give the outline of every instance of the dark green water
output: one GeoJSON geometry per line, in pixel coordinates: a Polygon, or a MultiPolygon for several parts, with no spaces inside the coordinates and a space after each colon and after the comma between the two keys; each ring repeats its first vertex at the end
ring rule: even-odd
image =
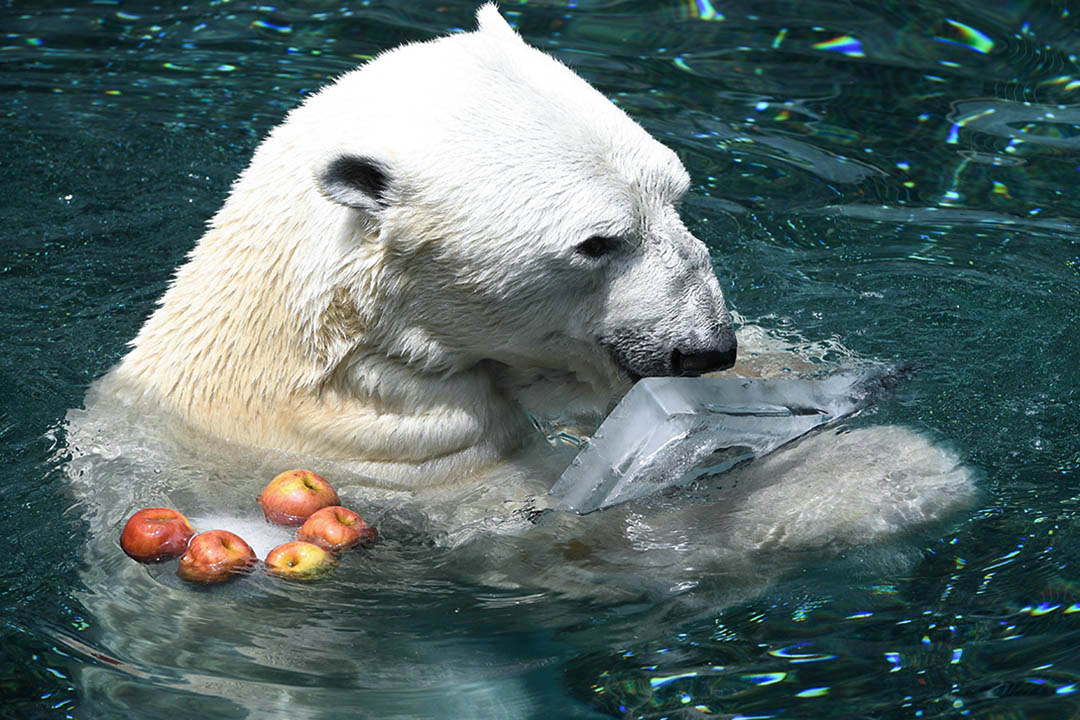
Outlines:
{"type": "MultiPolygon", "coordinates": [[[[563,59],[681,155],[696,181],[686,220],[710,246],[728,298],[745,318],[812,339],[836,338],[859,354],[926,366],[901,397],[880,407],[873,421],[906,423],[948,439],[979,472],[986,493],[979,507],[931,535],[913,539],[914,559],[907,569],[851,574],[820,560],[751,601],[715,609],[688,590],[671,610],[662,596],[643,605],[507,596],[466,580],[409,579],[423,553],[405,550],[377,571],[379,593],[355,579],[343,595],[356,605],[325,616],[356,634],[355,652],[371,660],[363,683],[334,666],[268,668],[231,653],[243,641],[207,623],[207,657],[155,655],[148,646],[169,644],[168,632],[125,645],[92,613],[83,550],[95,530],[72,499],[62,469],[65,412],[81,405],[88,384],[115,363],[259,140],[304,94],[381,49],[472,25],[472,4],[297,3],[293,6],[214,1],[170,7],[131,3],[4,3],[0,15],[3,240],[0,249],[0,460],[0,698],[3,717],[243,717],[241,705],[205,690],[214,676],[266,688],[269,716],[314,717],[380,706],[379,717],[458,716],[487,679],[518,717],[1067,718],[1080,714],[1079,411],[1080,333],[1080,5],[1060,2],[698,2],[592,2],[507,5],[508,15],[530,41],[563,59]],[[378,674],[379,662],[422,640],[415,681],[378,674]],[[452,714],[441,700],[454,682],[462,703],[452,714]]],[[[272,594],[259,608],[272,615],[297,598],[272,594]]],[[[264,645],[289,638],[267,632],[264,645]]]]}

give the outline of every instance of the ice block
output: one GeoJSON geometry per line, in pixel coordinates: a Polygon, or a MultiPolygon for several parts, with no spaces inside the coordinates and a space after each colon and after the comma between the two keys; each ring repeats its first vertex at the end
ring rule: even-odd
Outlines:
{"type": "Polygon", "coordinates": [[[854,413],[895,388],[911,372],[909,367],[888,367],[865,372],[838,374],[820,380],[721,378],[647,378],[638,382],[613,410],[549,492],[558,502],[556,507],[583,514],[623,502],[638,499],[667,488],[687,484],[704,475],[723,472],[744,461],[767,454],[819,426],[854,413]]]}

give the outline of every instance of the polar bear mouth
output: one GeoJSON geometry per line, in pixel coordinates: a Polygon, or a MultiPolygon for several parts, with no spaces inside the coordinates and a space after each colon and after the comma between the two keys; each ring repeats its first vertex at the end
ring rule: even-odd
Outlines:
{"type": "Polygon", "coordinates": [[[734,347],[724,350],[712,350],[693,353],[683,353],[676,349],[671,352],[672,375],[696,377],[708,372],[714,372],[730,369],[735,363],[738,350],[734,347]]]}
{"type": "Polygon", "coordinates": [[[628,378],[632,384],[636,383],[644,377],[633,370],[616,361],[616,365],[620,373],[628,378]]]}
{"type": "Polygon", "coordinates": [[[626,335],[599,338],[598,344],[606,350],[619,372],[633,383],[645,377],[667,375],[665,363],[657,362],[657,349],[650,343],[644,342],[626,335]]]}
{"type": "Polygon", "coordinates": [[[699,350],[663,349],[652,343],[624,336],[616,338],[603,338],[598,343],[609,352],[616,366],[633,383],[645,377],[696,377],[706,373],[727,370],[736,363],[737,349],[733,335],[725,348],[699,350]]]}

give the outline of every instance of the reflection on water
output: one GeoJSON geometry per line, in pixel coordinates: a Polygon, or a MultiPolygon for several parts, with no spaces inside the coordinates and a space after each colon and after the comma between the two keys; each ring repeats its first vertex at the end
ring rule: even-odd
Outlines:
{"type": "MultiPolygon", "coordinates": [[[[1028,3],[634,2],[523,3],[505,9],[530,41],[558,55],[680,153],[697,184],[684,206],[689,224],[709,243],[726,291],[743,316],[783,332],[843,344],[865,355],[923,366],[906,395],[877,409],[873,422],[899,422],[941,433],[984,473],[987,497],[978,511],[908,545],[899,564],[872,553],[810,562],[761,594],[726,603],[688,585],[605,602],[510,590],[443,555],[406,515],[382,514],[386,545],[348,559],[331,585],[286,588],[263,577],[204,593],[180,586],[166,565],[144,570],[121,556],[98,518],[68,490],[64,429],[53,447],[47,436],[82,399],[87,383],[116,361],[257,142],[306,93],[385,47],[472,25],[472,4],[245,4],[205,0],[180,7],[108,2],[4,7],[2,23],[5,238],[0,257],[0,314],[6,350],[0,394],[0,432],[5,472],[0,648],[0,716],[82,715],[157,698],[141,715],[242,716],[256,694],[267,716],[320,717],[343,696],[361,698],[383,715],[695,717],[1064,717],[1077,712],[1080,582],[1076,545],[1077,399],[1080,266],[1075,189],[1080,168],[1080,20],[1067,2],[1028,3]],[[251,613],[265,620],[259,632],[249,633],[251,613]],[[155,606],[169,612],[148,623],[155,606]]],[[[148,461],[138,468],[146,492],[172,492],[207,467],[148,461]]],[[[261,467],[230,465],[254,483],[261,467]]],[[[588,549],[568,545],[558,550],[573,560],[588,549]]],[[[492,558],[517,548],[492,546],[492,558]]]]}

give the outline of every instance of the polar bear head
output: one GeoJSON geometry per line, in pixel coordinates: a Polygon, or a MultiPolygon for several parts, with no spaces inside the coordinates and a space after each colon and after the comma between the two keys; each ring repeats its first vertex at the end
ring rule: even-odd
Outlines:
{"type": "Polygon", "coordinates": [[[731,366],[737,351],[729,314],[706,249],[681,222],[677,208],[690,180],[678,158],[564,65],[525,44],[489,4],[479,11],[479,31],[396,48],[346,76],[295,111],[288,122],[321,144],[309,171],[324,201],[338,206],[345,232],[330,263],[340,268],[355,244],[374,243],[382,248],[377,298],[368,294],[370,277],[357,292],[368,343],[429,370],[450,371],[485,361],[568,372],[593,385],[610,385],[644,376],[697,374],[731,366]]]}

